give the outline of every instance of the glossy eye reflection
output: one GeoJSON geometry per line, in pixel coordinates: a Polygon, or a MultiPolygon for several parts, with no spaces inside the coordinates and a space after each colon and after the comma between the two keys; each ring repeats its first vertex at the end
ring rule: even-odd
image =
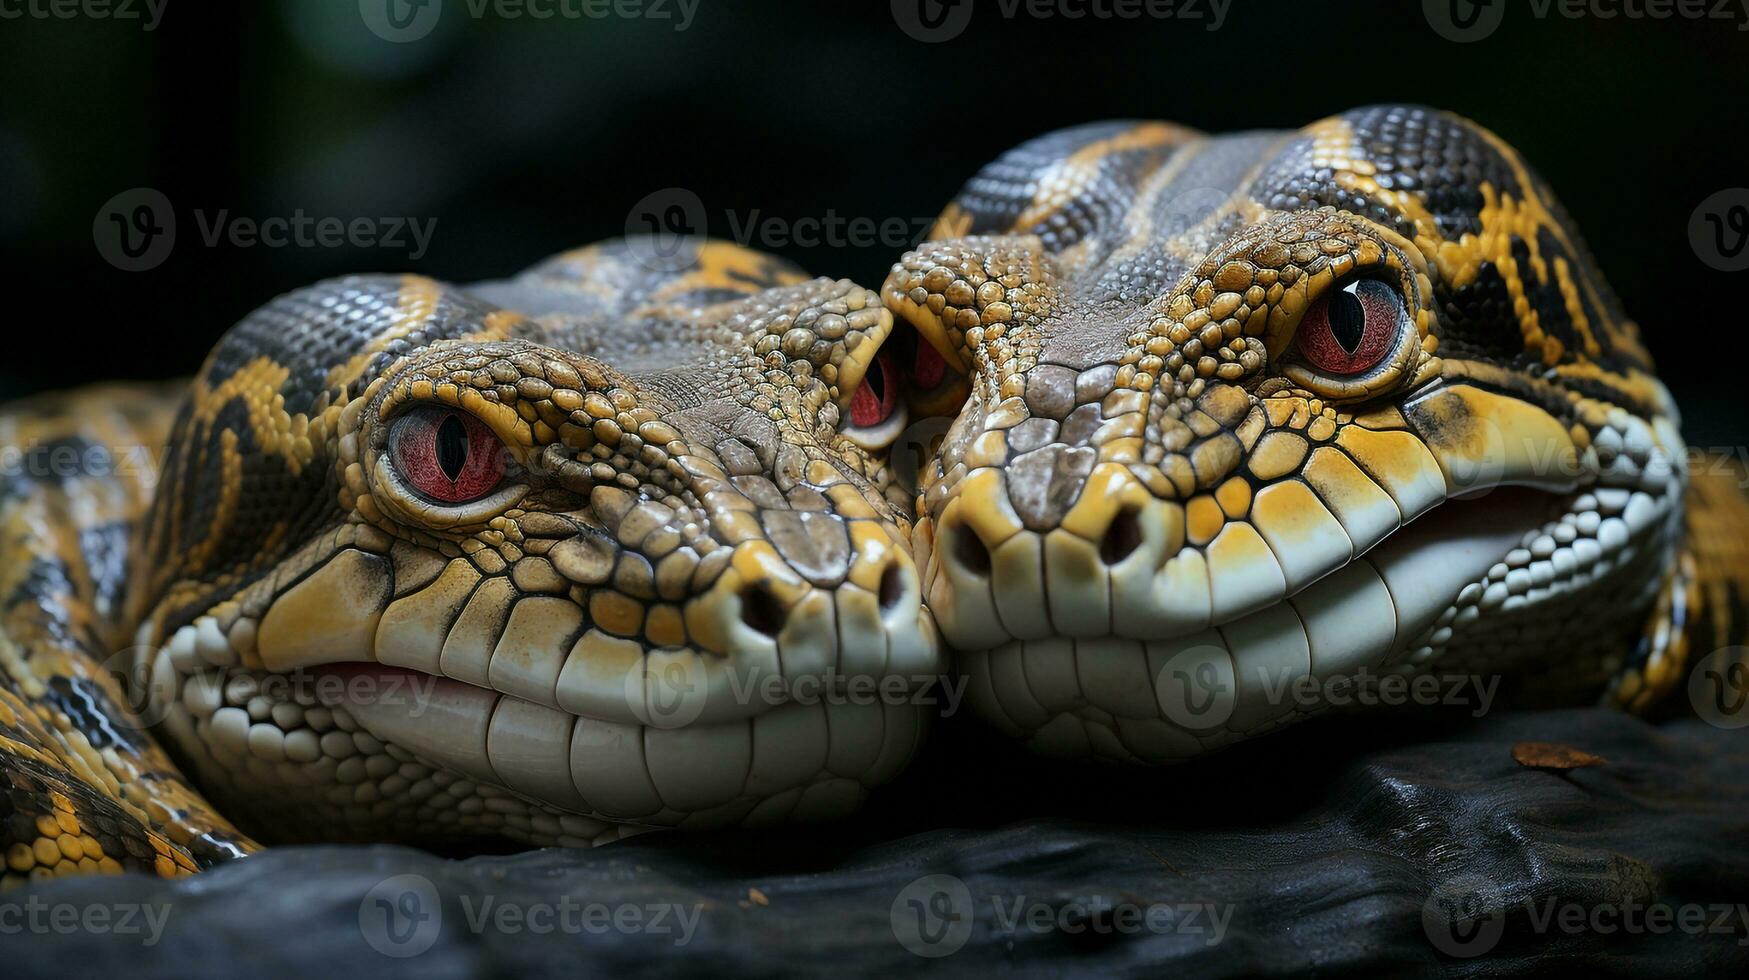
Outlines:
{"type": "Polygon", "coordinates": [[[1307,309],[1297,333],[1296,346],[1306,361],[1317,370],[1333,376],[1350,376],[1364,373],[1374,368],[1395,349],[1405,321],[1404,306],[1396,291],[1387,283],[1373,279],[1361,279],[1321,297],[1307,309]]]}
{"type": "Polygon", "coordinates": [[[395,422],[391,435],[390,454],[397,472],[410,487],[431,500],[448,505],[468,503],[490,494],[502,482],[505,472],[504,446],[485,424],[471,414],[452,409],[424,408],[412,411],[395,422]]]}

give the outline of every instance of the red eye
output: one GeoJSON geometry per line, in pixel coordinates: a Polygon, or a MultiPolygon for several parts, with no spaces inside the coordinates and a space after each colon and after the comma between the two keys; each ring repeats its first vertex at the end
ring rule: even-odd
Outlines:
{"type": "Polygon", "coordinates": [[[850,420],[852,425],[863,428],[879,425],[891,416],[896,406],[898,392],[893,380],[890,359],[887,350],[883,347],[869,366],[863,380],[852,396],[850,407],[850,420]]]}
{"type": "Polygon", "coordinates": [[[424,409],[406,415],[396,423],[391,436],[391,456],[402,478],[422,495],[444,504],[461,504],[477,500],[497,488],[505,472],[503,444],[481,420],[467,413],[450,409],[424,409]]]}
{"type": "Polygon", "coordinates": [[[1375,367],[1396,348],[1404,318],[1403,303],[1389,284],[1377,280],[1361,279],[1318,299],[1307,309],[1297,333],[1296,343],[1301,354],[1314,368],[1329,375],[1350,376],[1363,373],[1375,367]]]}

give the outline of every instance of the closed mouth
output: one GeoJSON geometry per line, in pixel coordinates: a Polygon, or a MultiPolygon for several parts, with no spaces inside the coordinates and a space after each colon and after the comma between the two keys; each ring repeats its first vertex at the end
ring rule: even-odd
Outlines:
{"type": "MultiPolygon", "coordinates": [[[[1037,560],[1033,590],[1002,597],[988,578],[960,568],[937,578],[951,585],[936,601],[973,619],[946,620],[942,628],[969,679],[968,701],[983,718],[1047,755],[1175,762],[1285,725],[1328,706],[1317,692],[1338,679],[1470,670],[1489,688],[1512,658],[1581,643],[1556,634],[1569,616],[1632,630],[1652,568],[1664,558],[1671,510],[1648,492],[1611,489],[1565,493],[1511,485],[1445,501],[1361,551],[1289,588],[1281,561],[1217,568],[1251,591],[1244,598],[1225,597],[1202,555],[1191,551],[1202,598],[1185,602],[1187,574],[1144,543],[1112,565],[1037,560]],[[1052,595],[1063,575],[1070,575],[1075,602],[1065,605],[1052,595]],[[985,608],[961,599],[972,586],[992,597],[985,608]],[[1567,602],[1566,615],[1550,615],[1549,603],[1567,602]]],[[[1599,662],[1570,649],[1546,660],[1572,664],[1573,683],[1596,682],[1580,665],[1599,662]]]]}

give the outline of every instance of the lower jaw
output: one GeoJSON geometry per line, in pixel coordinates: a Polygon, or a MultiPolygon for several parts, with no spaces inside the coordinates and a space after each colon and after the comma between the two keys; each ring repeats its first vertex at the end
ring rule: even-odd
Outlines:
{"type": "Polygon", "coordinates": [[[920,743],[928,720],[924,706],[834,699],[784,703],[745,720],[662,729],[577,716],[448,678],[378,664],[335,664],[298,675],[218,673],[178,676],[179,697],[160,705],[172,748],[195,770],[204,786],[264,839],[443,841],[497,836],[540,845],[590,846],[656,827],[754,826],[842,816],[859,807],[869,788],[898,774],[920,743]]]}
{"type": "Polygon", "coordinates": [[[968,703],[977,715],[1046,756],[1104,758],[1153,764],[1183,761],[1332,709],[1356,705],[1356,689],[1401,691],[1407,678],[1436,670],[1466,684],[1473,708],[1486,711],[1500,682],[1521,674],[1553,677],[1555,686],[1596,688],[1625,637],[1640,628],[1674,530],[1657,521],[1613,519],[1621,526],[1575,575],[1526,587],[1518,560],[1583,499],[1509,487],[1473,500],[1453,500],[1384,540],[1371,551],[1297,593],[1231,621],[1170,638],[1048,636],[1013,640],[988,650],[959,653],[968,703]]]}

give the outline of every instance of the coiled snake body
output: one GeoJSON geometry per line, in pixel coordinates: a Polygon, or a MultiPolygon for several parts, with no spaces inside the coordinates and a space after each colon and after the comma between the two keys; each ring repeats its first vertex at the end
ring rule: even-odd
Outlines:
{"type": "Polygon", "coordinates": [[[335,280],[274,300],[225,335],[181,401],[159,388],[102,388],[22,402],[0,417],[0,440],[24,453],[0,478],[4,631],[0,638],[0,830],[8,885],[46,874],[137,868],[175,875],[254,849],[252,838],[433,841],[494,834],[536,843],[591,844],[645,827],[768,823],[845,813],[915,751],[930,710],[918,699],[953,650],[978,714],[1043,752],[1164,763],[1279,727],[1322,708],[1281,694],[1304,680],[1453,671],[1505,676],[1523,701],[1598,696],[1645,709],[1679,684],[1691,659],[1741,634],[1748,520],[1736,487],[1691,471],[1671,404],[1629,322],[1549,193],[1509,147],[1468,121],[1417,107],[1359,109],[1294,132],[1207,137],[1166,123],[1106,123],[1055,133],[1011,151],[976,177],[878,291],[802,276],[778,261],[721,243],[627,241],[565,254],[512,281],[456,289],[416,277],[335,280]],[[914,502],[886,457],[907,425],[928,448],[914,502]],[[830,693],[883,684],[881,698],[803,696],[830,693]]]}

